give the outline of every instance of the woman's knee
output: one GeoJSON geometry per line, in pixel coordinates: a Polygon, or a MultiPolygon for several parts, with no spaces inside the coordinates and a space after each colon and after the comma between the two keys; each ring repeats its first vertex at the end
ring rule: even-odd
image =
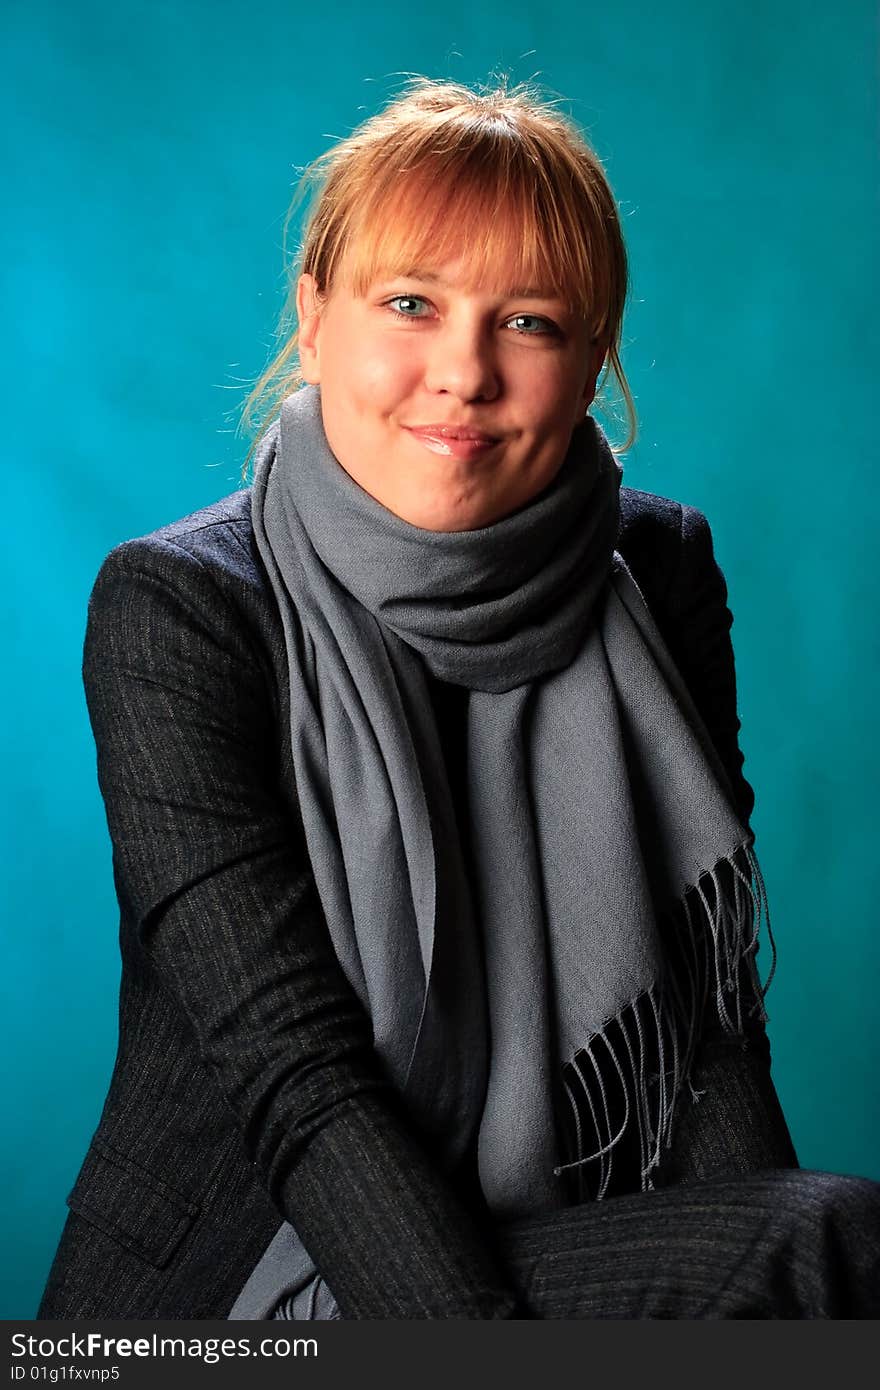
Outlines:
{"type": "Polygon", "coordinates": [[[813,1315],[839,1318],[880,1316],[880,1184],[867,1179],[807,1170],[795,1170],[782,1175],[775,1194],[791,1232],[791,1263],[793,1276],[801,1287],[801,1294],[814,1305],[813,1315]]]}
{"type": "Polygon", "coordinates": [[[775,1195],[781,1206],[806,1223],[819,1222],[842,1226],[867,1236],[872,1233],[877,1240],[880,1230],[880,1184],[864,1178],[817,1171],[796,1169],[779,1171],[774,1176],[776,1183],[775,1195]]]}

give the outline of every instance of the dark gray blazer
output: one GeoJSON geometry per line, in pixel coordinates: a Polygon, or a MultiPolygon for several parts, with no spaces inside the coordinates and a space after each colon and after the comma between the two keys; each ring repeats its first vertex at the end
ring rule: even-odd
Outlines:
{"type": "MultiPolygon", "coordinates": [[[[253,539],[247,490],[165,528],[113,550],[99,573],[89,606],[84,677],[112,843],[122,958],[118,1054],[101,1120],[68,1201],[70,1211],[40,1309],[43,1318],[205,1318],[224,1317],[283,1216],[293,1222],[346,1317],[505,1317],[514,1303],[494,1255],[487,1213],[441,1174],[385,1078],[371,1045],[370,1027],[333,954],[307,858],[291,766],[286,655],[280,621],[253,539]]],[[[742,774],[727,594],[704,517],[693,508],[624,487],[619,543],[727,768],[742,815],[749,818],[754,797],[742,774]]],[[[682,1120],[664,1174],[668,1182],[791,1164],[796,1161],[769,1076],[769,1050],[759,1025],[746,1046],[706,1036],[698,1058],[696,1083],[708,1093],[682,1120]]]]}

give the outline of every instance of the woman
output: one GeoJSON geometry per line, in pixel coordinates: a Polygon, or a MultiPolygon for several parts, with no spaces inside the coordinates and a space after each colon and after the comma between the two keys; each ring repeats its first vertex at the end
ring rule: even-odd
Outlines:
{"type": "Polygon", "coordinates": [[[421,81],[330,152],[294,288],[299,326],[256,390],[271,420],[258,449],[253,487],[110,554],[92,593],[84,668],[123,921],[119,1056],[101,1122],[70,1198],[71,1212],[41,1308],[42,1317],[333,1317],[844,1316],[876,1312],[879,1197],[871,1183],[799,1172],[771,1080],[755,954],[764,898],[748,825],[753,796],[742,775],[726,595],[705,519],[692,508],[620,487],[620,468],[589,412],[603,368],[614,373],[630,402],[618,355],[627,266],[616,206],[599,163],[569,122],[522,90],[487,94],[421,81]]]}

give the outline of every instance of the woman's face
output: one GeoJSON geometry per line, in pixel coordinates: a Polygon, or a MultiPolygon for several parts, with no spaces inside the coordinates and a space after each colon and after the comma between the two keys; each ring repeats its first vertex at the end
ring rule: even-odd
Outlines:
{"type": "Polygon", "coordinates": [[[587,324],[568,310],[563,297],[509,284],[500,266],[495,286],[474,288],[469,263],[463,259],[422,267],[372,283],[362,297],[340,282],[326,298],[318,297],[313,276],[302,275],[298,287],[300,361],[305,381],[320,385],[324,428],[332,451],[351,477],[380,503],[414,526],[437,531],[463,531],[485,526],[517,510],[549,484],[565,456],[573,430],[593,398],[603,355],[590,345],[587,324]]]}

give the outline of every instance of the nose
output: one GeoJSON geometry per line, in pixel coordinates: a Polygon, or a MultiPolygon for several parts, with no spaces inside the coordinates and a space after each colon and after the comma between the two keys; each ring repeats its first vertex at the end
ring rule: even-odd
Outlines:
{"type": "Polygon", "coordinates": [[[463,401],[491,400],[496,398],[500,390],[500,376],[491,335],[483,325],[474,321],[447,322],[433,336],[425,368],[425,386],[433,393],[453,395],[463,401]]]}

